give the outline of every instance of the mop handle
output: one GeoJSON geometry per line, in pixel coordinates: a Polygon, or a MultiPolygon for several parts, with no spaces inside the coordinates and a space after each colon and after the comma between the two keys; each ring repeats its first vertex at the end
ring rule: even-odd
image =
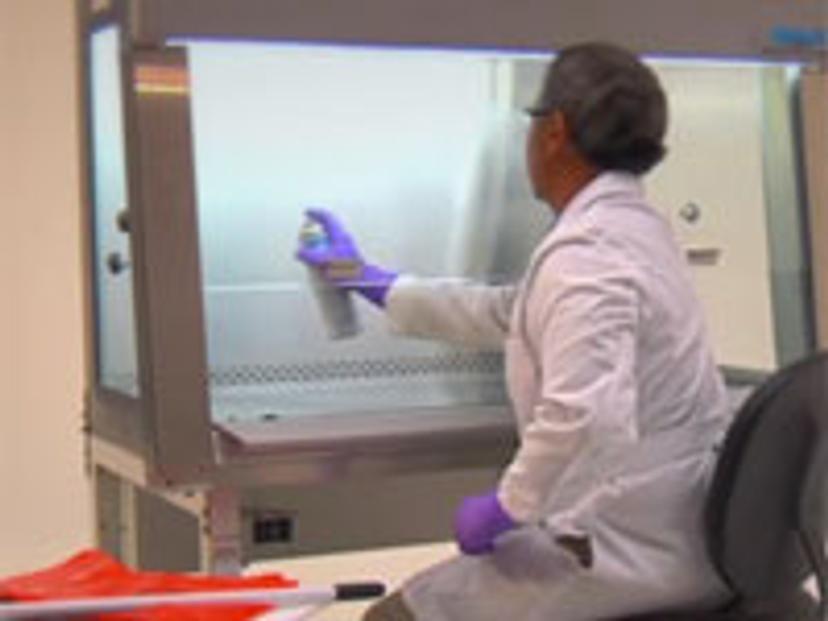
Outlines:
{"type": "Polygon", "coordinates": [[[236,605],[263,605],[287,608],[321,605],[336,601],[364,599],[379,597],[385,593],[385,587],[382,583],[369,582],[365,583],[345,583],[322,587],[309,587],[286,589],[247,589],[192,593],[99,597],[0,604],[0,621],[14,621],[39,617],[74,616],[128,611],[159,606],[213,606],[236,605]]]}

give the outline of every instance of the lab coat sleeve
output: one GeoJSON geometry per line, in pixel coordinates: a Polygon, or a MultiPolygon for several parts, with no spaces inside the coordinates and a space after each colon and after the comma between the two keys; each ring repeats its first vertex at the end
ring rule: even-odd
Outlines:
{"type": "Polygon", "coordinates": [[[625,261],[604,244],[595,240],[566,245],[548,256],[531,285],[526,310],[525,338],[530,340],[529,349],[533,350],[539,382],[531,414],[521,433],[521,443],[499,486],[499,500],[518,522],[532,523],[544,514],[545,506],[561,477],[576,459],[591,460],[589,471],[600,472],[600,459],[614,447],[637,436],[635,364],[637,327],[639,308],[632,269],[625,266],[625,261]]]}
{"type": "Polygon", "coordinates": [[[386,301],[386,312],[393,330],[403,335],[449,342],[461,345],[484,348],[501,348],[509,328],[509,322],[516,291],[515,286],[487,286],[457,280],[429,279],[402,276],[394,283],[386,301]]]}

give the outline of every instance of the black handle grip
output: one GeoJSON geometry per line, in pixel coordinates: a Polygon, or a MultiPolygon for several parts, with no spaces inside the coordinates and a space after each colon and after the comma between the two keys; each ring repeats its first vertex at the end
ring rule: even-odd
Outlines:
{"type": "Polygon", "coordinates": [[[381,597],[385,594],[386,588],[384,584],[379,582],[366,582],[362,583],[344,583],[335,585],[335,596],[338,601],[356,600],[371,599],[381,597]]]}
{"type": "Polygon", "coordinates": [[[106,264],[111,274],[116,275],[116,276],[123,272],[130,267],[130,262],[125,259],[119,252],[113,251],[108,254],[106,258],[106,264]]]}
{"type": "Polygon", "coordinates": [[[122,210],[117,213],[116,218],[116,223],[118,230],[124,233],[129,233],[131,229],[130,218],[130,214],[128,209],[125,206],[122,210]]]}

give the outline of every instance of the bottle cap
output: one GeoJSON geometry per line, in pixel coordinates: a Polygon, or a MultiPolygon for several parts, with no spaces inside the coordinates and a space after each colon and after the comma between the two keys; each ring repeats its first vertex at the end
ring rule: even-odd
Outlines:
{"type": "Polygon", "coordinates": [[[322,225],[315,221],[308,219],[302,225],[299,232],[299,240],[303,246],[317,246],[327,244],[328,240],[322,225]]]}

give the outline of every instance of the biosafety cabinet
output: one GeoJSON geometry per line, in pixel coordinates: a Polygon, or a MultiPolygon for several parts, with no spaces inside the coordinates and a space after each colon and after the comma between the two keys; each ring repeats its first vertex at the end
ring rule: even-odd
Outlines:
{"type": "Polygon", "coordinates": [[[524,167],[525,107],[533,102],[543,70],[557,48],[583,40],[613,40],[644,54],[663,80],[672,107],[668,158],[648,180],[648,193],[676,229],[703,299],[720,362],[734,386],[746,383],[825,342],[826,267],[813,259],[827,253],[825,11],[824,0],[636,1],[363,0],[347,3],[322,0],[100,0],[78,3],[83,75],[87,196],[85,216],[89,353],[86,417],[100,544],[145,567],[234,569],[252,559],[448,539],[453,508],[462,496],[489,488],[515,446],[500,354],[404,338],[390,330],[381,311],[357,300],[361,333],[352,339],[329,340],[304,269],[293,257],[304,208],[323,205],[340,215],[370,260],[408,274],[495,283],[518,280],[533,247],[554,223],[548,209],[534,201],[524,167]]]}

